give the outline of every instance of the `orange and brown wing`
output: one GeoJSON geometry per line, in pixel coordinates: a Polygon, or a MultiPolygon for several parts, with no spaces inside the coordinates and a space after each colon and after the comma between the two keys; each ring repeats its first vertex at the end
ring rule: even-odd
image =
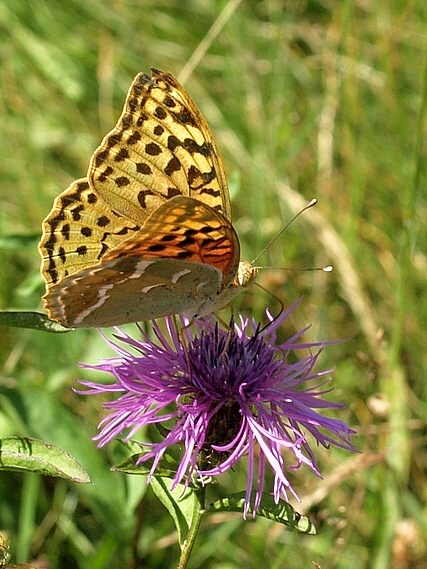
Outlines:
{"type": "Polygon", "coordinates": [[[235,288],[232,284],[237,272],[239,261],[239,243],[233,227],[223,216],[208,206],[191,198],[177,197],[168,201],[149,218],[145,226],[121,244],[107,253],[99,263],[64,277],[49,287],[44,299],[50,317],[68,327],[111,326],[178,313],[198,314],[200,308],[209,306],[208,312],[221,308],[228,299],[228,292],[235,288]]]}
{"type": "Polygon", "coordinates": [[[104,263],[114,258],[127,257],[138,257],[142,259],[167,258],[211,265],[221,272],[223,287],[227,287],[235,278],[238,267],[240,255],[239,242],[235,231],[230,223],[222,215],[200,201],[182,196],[174,198],[166,202],[152,214],[143,227],[119,247],[110,251],[104,259],[104,263]]]}

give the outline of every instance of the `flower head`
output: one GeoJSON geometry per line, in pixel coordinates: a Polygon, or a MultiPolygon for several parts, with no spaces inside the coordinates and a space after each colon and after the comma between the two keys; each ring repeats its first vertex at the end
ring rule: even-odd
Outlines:
{"type": "Polygon", "coordinates": [[[111,343],[120,357],[101,361],[94,369],[110,372],[116,380],[109,385],[81,381],[89,389],[83,393],[116,392],[121,394],[118,399],[104,404],[109,413],[100,424],[100,432],[95,438],[102,446],[127,430],[126,441],[146,424],[167,422],[172,425],[162,442],[144,443],[148,450],[139,461],[153,459],[152,474],[168,447],[177,443],[183,445],[183,453],[173,484],[188,483],[192,476],[216,476],[232,468],[241,457],[248,455],[248,473],[246,489],[246,512],[250,506],[255,477],[257,481],[253,511],[258,509],[263,489],[266,466],[274,472],[274,496],[276,501],[293,491],[286,474],[286,468],[299,468],[303,463],[319,475],[314,455],[307,439],[308,432],[324,447],[332,444],[354,451],[349,439],[352,432],[343,421],[323,416],[316,409],[335,408],[342,406],[322,398],[332,390],[323,386],[330,371],[313,372],[314,367],[325,343],[301,343],[302,330],[282,344],[275,345],[277,329],[295,308],[296,304],[262,329],[251,319],[241,317],[239,325],[231,321],[229,330],[221,328],[213,318],[203,319],[194,333],[188,327],[178,328],[173,318],[166,318],[167,334],[163,333],[157,322],[152,322],[156,341],[151,341],[141,329],[142,340],[136,340],[118,330],[116,337],[120,344],[111,343]],[[308,355],[299,360],[290,361],[290,353],[300,349],[308,350],[308,355]],[[294,465],[288,466],[288,457],[293,457],[294,465]]]}

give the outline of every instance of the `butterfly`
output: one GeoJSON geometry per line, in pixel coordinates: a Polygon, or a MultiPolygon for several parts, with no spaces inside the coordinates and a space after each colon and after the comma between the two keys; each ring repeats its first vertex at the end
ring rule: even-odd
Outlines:
{"type": "Polygon", "coordinates": [[[122,113],[115,127],[105,137],[91,158],[86,178],[76,180],[55,199],[52,210],[43,222],[43,233],[39,246],[41,257],[41,272],[47,286],[43,299],[50,318],[68,328],[113,326],[175,314],[182,314],[192,319],[214,312],[227,305],[239,290],[253,279],[256,270],[247,261],[240,262],[240,244],[231,222],[230,197],[222,161],[209,126],[194,102],[179,82],[169,73],[152,68],[152,77],[140,72],[131,84],[122,113]]]}

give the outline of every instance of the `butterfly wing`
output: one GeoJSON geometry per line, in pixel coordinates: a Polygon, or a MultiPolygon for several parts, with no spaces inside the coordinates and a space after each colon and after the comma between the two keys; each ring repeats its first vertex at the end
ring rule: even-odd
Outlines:
{"type": "Polygon", "coordinates": [[[48,287],[70,274],[99,263],[104,255],[119,245],[140,229],[138,225],[114,211],[105,203],[89,185],[87,179],[81,179],[74,182],[62,193],[56,198],[52,209],[48,216],[43,223],[43,234],[38,247],[42,258],[41,271],[48,287]]]}
{"type": "Polygon", "coordinates": [[[152,78],[142,72],[136,76],[129,90],[121,117],[113,130],[107,134],[91,159],[88,176],[90,183],[104,200],[116,211],[138,223],[143,223],[144,219],[170,198],[180,195],[196,198],[218,211],[231,221],[231,209],[228,187],[221,159],[212,134],[204,118],[191,98],[177,80],[169,73],[153,70],[152,78]]]}
{"type": "Polygon", "coordinates": [[[42,261],[41,271],[46,283],[45,305],[51,318],[66,326],[88,326],[118,324],[136,319],[140,320],[196,309],[204,304],[206,312],[221,305],[238,272],[239,241],[232,227],[229,194],[221,159],[207,123],[188,94],[171,74],[153,70],[152,78],[142,73],[138,74],[131,85],[122,114],[116,126],[105,138],[91,159],[87,179],[77,180],[55,200],[53,208],[43,224],[43,235],[39,245],[42,261]],[[132,310],[123,308],[124,304],[132,306],[132,310]],[[220,295],[219,304],[212,299],[220,295]],[[136,286],[136,276],[142,279],[136,286]],[[183,268],[178,262],[187,263],[183,268]]]}
{"type": "Polygon", "coordinates": [[[170,200],[153,213],[144,226],[121,245],[107,253],[100,264],[88,267],[64,278],[50,287],[45,302],[51,318],[69,327],[85,327],[118,325],[130,322],[149,319],[176,313],[186,313],[191,316],[203,314],[222,307],[234,293],[232,284],[239,260],[239,245],[236,233],[228,220],[208,206],[196,200],[182,196],[170,200]],[[223,296],[224,289],[230,290],[230,295],[223,296]]]}

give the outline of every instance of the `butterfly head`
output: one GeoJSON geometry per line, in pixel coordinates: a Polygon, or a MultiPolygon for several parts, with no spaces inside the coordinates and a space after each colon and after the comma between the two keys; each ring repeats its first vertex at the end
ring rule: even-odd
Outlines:
{"type": "Polygon", "coordinates": [[[239,264],[235,284],[241,287],[245,287],[249,285],[253,280],[258,272],[258,267],[253,267],[251,262],[245,261],[241,261],[239,264]]]}

